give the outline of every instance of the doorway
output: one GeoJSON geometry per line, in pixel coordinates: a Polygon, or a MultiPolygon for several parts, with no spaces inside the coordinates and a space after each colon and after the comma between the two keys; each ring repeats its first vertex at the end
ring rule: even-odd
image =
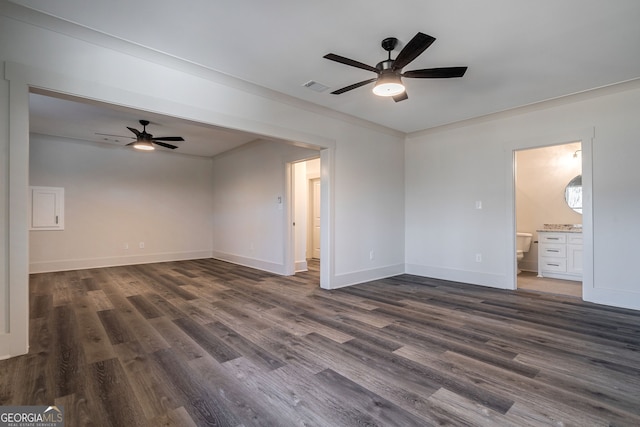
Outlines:
{"type": "Polygon", "coordinates": [[[570,206],[572,199],[568,191],[571,182],[582,176],[582,143],[578,141],[564,144],[519,150],[515,151],[515,196],[516,250],[516,288],[577,297],[582,297],[582,276],[581,272],[582,258],[582,206],[570,206]],[[530,235],[530,245],[526,244],[530,235]]]}
{"type": "Polygon", "coordinates": [[[309,201],[310,226],[307,234],[308,236],[308,249],[307,253],[312,255],[309,258],[320,261],[320,257],[321,215],[321,183],[319,178],[309,179],[310,194],[309,201]]]}
{"type": "Polygon", "coordinates": [[[294,274],[310,270],[319,271],[321,254],[321,234],[322,204],[320,170],[320,157],[293,163],[293,186],[292,190],[293,208],[294,250],[294,274]]]}

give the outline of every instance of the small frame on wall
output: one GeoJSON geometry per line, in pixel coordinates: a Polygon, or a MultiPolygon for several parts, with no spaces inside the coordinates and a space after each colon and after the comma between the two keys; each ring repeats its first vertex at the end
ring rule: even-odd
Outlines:
{"type": "Polygon", "coordinates": [[[29,211],[30,215],[29,230],[64,230],[64,188],[54,187],[50,187],[30,186],[30,207],[29,211]]]}

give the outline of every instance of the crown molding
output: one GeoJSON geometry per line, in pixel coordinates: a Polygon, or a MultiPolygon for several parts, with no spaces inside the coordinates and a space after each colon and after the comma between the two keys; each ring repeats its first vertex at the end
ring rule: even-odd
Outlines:
{"type": "Polygon", "coordinates": [[[416,138],[427,135],[480,124],[550,108],[579,102],[595,98],[632,90],[640,89],[640,78],[638,78],[569,94],[529,104],[471,118],[453,122],[406,134],[407,139],[412,138],[416,138]]]}

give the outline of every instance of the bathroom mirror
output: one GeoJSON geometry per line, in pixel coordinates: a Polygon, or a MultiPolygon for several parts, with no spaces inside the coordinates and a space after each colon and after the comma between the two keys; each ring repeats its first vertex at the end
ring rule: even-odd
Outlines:
{"type": "Polygon", "coordinates": [[[565,199],[569,207],[578,213],[582,214],[582,175],[576,175],[567,185],[565,189],[565,199]]]}

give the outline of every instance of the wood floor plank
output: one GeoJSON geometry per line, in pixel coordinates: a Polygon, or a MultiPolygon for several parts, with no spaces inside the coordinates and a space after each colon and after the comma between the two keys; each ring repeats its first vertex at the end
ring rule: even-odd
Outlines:
{"type": "Polygon", "coordinates": [[[297,382],[302,378],[311,378],[312,374],[303,370],[300,374],[289,364],[286,371],[280,369],[266,373],[245,358],[238,358],[224,364],[225,368],[247,388],[252,391],[247,396],[259,399],[262,404],[271,408],[272,414],[277,415],[279,421],[276,425],[281,425],[285,423],[289,425],[312,426],[320,426],[341,425],[328,422],[332,415],[325,415],[323,408],[318,409],[315,396],[310,402],[302,390],[294,382],[283,379],[283,376],[292,376],[297,382]]]}
{"type": "Polygon", "coordinates": [[[164,373],[152,357],[145,353],[141,346],[134,342],[129,342],[114,347],[119,360],[129,380],[129,384],[145,417],[150,420],[163,414],[167,414],[180,406],[180,396],[175,393],[173,386],[166,381],[164,373]]]}
{"type": "Polygon", "coordinates": [[[97,290],[89,291],[88,290],[87,295],[91,300],[97,311],[110,310],[114,308],[113,305],[105,293],[101,288],[97,290]]]}
{"type": "Polygon", "coordinates": [[[470,381],[465,381],[451,375],[447,372],[439,371],[428,366],[419,364],[391,353],[386,353],[363,341],[354,338],[343,346],[355,356],[362,358],[375,358],[378,368],[397,373],[399,369],[411,372],[414,377],[408,381],[419,381],[435,387],[439,385],[496,411],[504,414],[511,406],[513,402],[507,393],[501,394],[491,392],[470,381]]]}
{"type": "Polygon", "coordinates": [[[427,426],[431,425],[508,426],[640,426],[640,312],[583,302],[576,298],[482,287],[406,274],[330,291],[319,289],[319,261],[308,260],[309,271],[290,276],[280,276],[212,259],[195,260],[36,274],[30,277],[30,353],[0,362],[0,405],[64,405],[67,425],[216,426],[332,426],[377,425],[427,426]]]}
{"type": "Polygon", "coordinates": [[[313,352],[314,347],[306,338],[293,335],[286,331],[277,327],[273,327],[263,331],[261,335],[251,337],[252,341],[262,346],[271,353],[276,355],[279,359],[285,361],[288,366],[292,366],[314,373],[319,372],[329,367],[325,361],[313,352]]]}
{"type": "Polygon", "coordinates": [[[351,321],[337,317],[328,317],[321,314],[308,312],[302,314],[303,317],[324,325],[348,335],[372,343],[377,347],[382,348],[388,351],[392,351],[402,346],[402,344],[381,333],[378,328],[372,327],[368,324],[356,321],[351,321]]]}
{"type": "Polygon", "coordinates": [[[115,345],[134,340],[135,338],[129,331],[129,329],[119,315],[117,310],[101,310],[97,312],[97,314],[112,345],[115,345]]]}
{"type": "Polygon", "coordinates": [[[73,393],[79,388],[86,363],[84,353],[79,343],[78,323],[74,313],[70,306],[59,306],[54,309],[53,323],[54,325],[53,331],[55,338],[52,342],[51,352],[54,359],[53,367],[55,388],[53,393],[57,396],[62,396],[73,393]]]}
{"type": "Polygon", "coordinates": [[[76,393],[70,394],[55,398],[54,403],[56,406],[64,408],[64,417],[65,425],[72,426],[93,426],[95,421],[94,421],[97,416],[97,412],[91,413],[87,405],[86,399],[78,397],[76,393]]]}
{"type": "Polygon", "coordinates": [[[112,302],[122,323],[127,325],[130,334],[138,342],[145,347],[146,351],[151,353],[159,349],[168,348],[169,344],[164,339],[153,327],[133,306],[124,294],[107,293],[107,295],[112,302]]]}
{"type": "Polygon", "coordinates": [[[240,424],[239,419],[228,408],[212,387],[207,387],[197,372],[189,369],[188,365],[174,355],[171,349],[161,349],[151,355],[166,374],[169,381],[174,386],[177,393],[182,396],[182,403],[186,410],[197,425],[202,426],[232,426],[240,424]]]}
{"type": "Polygon", "coordinates": [[[284,362],[274,355],[245,338],[229,327],[220,322],[216,322],[206,325],[211,332],[239,354],[244,357],[252,361],[257,365],[262,367],[267,370],[276,369],[285,365],[284,362]]]}
{"type": "Polygon", "coordinates": [[[161,316],[162,314],[145,296],[141,295],[133,295],[126,298],[132,303],[132,304],[140,313],[145,319],[150,319],[161,316]]]}
{"type": "Polygon", "coordinates": [[[353,381],[411,413],[433,424],[439,424],[438,420],[432,417],[427,398],[437,390],[435,386],[423,383],[409,382],[402,378],[371,366],[367,360],[362,361],[354,358],[348,357],[348,353],[340,345],[317,334],[310,334],[308,338],[313,344],[311,349],[315,357],[321,359],[325,365],[330,367],[341,375],[353,381]]]}
{"type": "Polygon", "coordinates": [[[115,356],[108,336],[92,303],[90,298],[86,297],[76,298],[76,301],[72,304],[78,324],[78,332],[83,353],[87,363],[91,363],[114,358],[115,356]]]}
{"type": "MultiPolygon", "coordinates": [[[[215,390],[220,398],[224,400],[225,405],[231,409],[244,426],[275,426],[281,423],[279,415],[270,404],[266,403],[256,391],[252,384],[247,384],[240,378],[227,368],[227,364],[232,363],[232,361],[221,364],[209,356],[207,356],[189,361],[189,365],[207,384],[216,384],[215,390]]],[[[261,367],[256,367],[256,372],[262,371],[261,367]]],[[[244,358],[233,359],[239,360],[244,358]]]]}
{"type": "Polygon", "coordinates": [[[475,343],[470,345],[449,339],[446,335],[437,337],[427,331],[420,333],[400,325],[392,325],[383,329],[386,331],[391,331],[391,335],[397,340],[410,343],[420,347],[430,347],[434,346],[445,351],[451,351],[468,356],[482,362],[506,369],[512,372],[532,378],[538,374],[539,369],[527,365],[513,360],[518,354],[504,351],[496,348],[492,348],[475,343]]]}
{"type": "Polygon", "coordinates": [[[134,393],[129,384],[129,378],[125,373],[117,358],[94,362],[88,366],[88,376],[86,380],[87,399],[95,402],[95,405],[103,408],[102,413],[106,415],[106,420],[98,422],[106,421],[112,425],[137,425],[146,423],[146,419],[134,393]],[[112,411],[108,408],[118,408],[118,411],[112,411]]]}
{"type": "Polygon", "coordinates": [[[456,372],[461,378],[466,378],[470,381],[482,383],[488,389],[500,393],[511,393],[515,399],[530,407],[545,408],[546,413],[553,413],[555,418],[562,419],[562,413],[570,417],[579,425],[588,425],[592,423],[600,423],[608,419],[614,425],[640,425],[640,418],[626,411],[624,406],[611,406],[597,396],[589,397],[577,395],[573,391],[564,388],[562,383],[549,383],[516,375],[506,370],[498,370],[490,366],[478,366],[476,361],[455,353],[446,353],[440,362],[433,364],[441,369],[445,369],[456,372]]]}
{"type": "Polygon", "coordinates": [[[327,298],[320,295],[310,295],[308,298],[315,302],[318,310],[337,317],[345,317],[365,323],[377,328],[381,328],[394,322],[396,318],[392,316],[386,316],[378,312],[372,314],[370,309],[363,309],[357,305],[345,303],[331,298],[327,298]]]}
{"type": "Polygon", "coordinates": [[[221,363],[241,356],[241,354],[228,345],[221,339],[216,336],[211,330],[188,318],[183,318],[172,321],[208,353],[221,363]]]}
{"type": "Polygon", "coordinates": [[[150,303],[152,303],[156,308],[162,312],[164,317],[174,320],[178,318],[188,317],[188,314],[181,310],[176,306],[171,303],[170,301],[165,299],[161,296],[157,294],[153,293],[145,293],[150,303]]]}
{"type": "Polygon", "coordinates": [[[374,417],[380,425],[389,426],[396,426],[419,425],[424,421],[376,394],[330,369],[327,369],[315,375],[323,385],[324,384],[334,393],[350,405],[354,407],[362,408],[363,412],[370,416],[374,417]]]}
{"type": "Polygon", "coordinates": [[[148,425],[156,427],[197,427],[197,425],[185,409],[184,407],[180,407],[173,410],[169,411],[150,420],[148,425]]]}
{"type": "Polygon", "coordinates": [[[218,315],[215,311],[210,302],[199,300],[191,300],[189,301],[178,298],[168,299],[167,301],[171,306],[177,308],[182,314],[176,319],[189,318],[202,325],[210,323],[218,319],[218,315]]]}
{"type": "Polygon", "coordinates": [[[149,320],[150,323],[167,342],[174,351],[179,352],[184,360],[190,360],[204,357],[207,353],[202,347],[180,328],[168,318],[163,316],[155,318],[149,320]]]}
{"type": "Polygon", "coordinates": [[[533,424],[525,423],[523,419],[512,419],[508,420],[500,414],[448,390],[446,388],[442,388],[437,391],[428,397],[429,409],[440,425],[467,426],[477,426],[494,427],[501,426],[508,427],[517,426],[522,427],[533,424]]]}
{"type": "Polygon", "coordinates": [[[260,313],[260,318],[270,321],[272,325],[278,325],[285,328],[291,333],[298,336],[303,336],[314,332],[322,335],[337,342],[344,342],[354,338],[353,336],[336,329],[317,322],[302,316],[283,309],[276,308],[274,309],[265,311],[260,313]]]}
{"type": "Polygon", "coordinates": [[[338,426],[357,426],[361,425],[372,426],[383,426],[369,412],[367,408],[343,398],[331,385],[319,380],[318,374],[311,373],[292,366],[287,366],[280,369],[270,372],[268,376],[272,382],[283,384],[288,388],[295,405],[304,405],[309,411],[322,417],[322,421],[317,425],[338,426]]]}

